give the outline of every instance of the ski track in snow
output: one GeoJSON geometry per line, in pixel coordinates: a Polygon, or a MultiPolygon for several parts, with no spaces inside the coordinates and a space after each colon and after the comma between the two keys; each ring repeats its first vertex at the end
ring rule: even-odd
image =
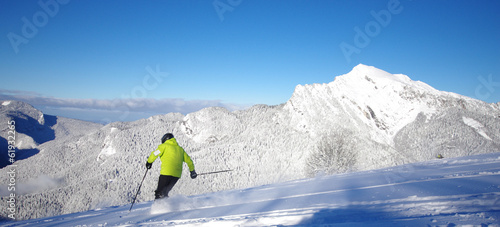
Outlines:
{"type": "Polygon", "coordinates": [[[480,155],[450,159],[445,159],[375,170],[305,179],[238,190],[225,191],[187,197],[178,195],[164,200],[136,204],[132,212],[128,213],[129,205],[110,207],[91,211],[32,220],[4,223],[4,226],[181,226],[274,226],[299,225],[372,226],[424,226],[475,225],[500,226],[500,153],[480,155]]]}

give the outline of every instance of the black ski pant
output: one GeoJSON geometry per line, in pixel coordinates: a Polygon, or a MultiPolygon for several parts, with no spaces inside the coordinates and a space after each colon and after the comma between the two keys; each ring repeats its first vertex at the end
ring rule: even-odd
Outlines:
{"type": "Polygon", "coordinates": [[[168,197],[168,194],[174,186],[179,179],[178,177],[164,175],[160,175],[157,188],[155,191],[155,199],[160,199],[166,197],[168,197]]]}

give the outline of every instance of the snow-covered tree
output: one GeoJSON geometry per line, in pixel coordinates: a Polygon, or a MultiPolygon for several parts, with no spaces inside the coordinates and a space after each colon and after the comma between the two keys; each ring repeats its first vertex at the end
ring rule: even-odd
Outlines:
{"type": "Polygon", "coordinates": [[[326,174],[343,173],[351,170],[357,161],[357,157],[355,135],[352,131],[345,129],[340,129],[322,136],[317,145],[316,151],[312,152],[306,161],[306,170],[309,176],[313,176],[321,172],[326,174]]]}

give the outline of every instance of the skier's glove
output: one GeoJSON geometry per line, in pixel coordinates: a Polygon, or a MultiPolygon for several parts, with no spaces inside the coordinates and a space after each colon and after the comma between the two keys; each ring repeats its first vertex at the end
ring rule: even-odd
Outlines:
{"type": "Polygon", "coordinates": [[[194,170],[190,172],[191,174],[191,178],[194,179],[196,178],[198,174],[194,171],[196,170],[194,170]]]}
{"type": "Polygon", "coordinates": [[[152,165],[152,163],[149,163],[147,160],[146,164],[146,168],[149,169],[151,169],[152,165]]]}

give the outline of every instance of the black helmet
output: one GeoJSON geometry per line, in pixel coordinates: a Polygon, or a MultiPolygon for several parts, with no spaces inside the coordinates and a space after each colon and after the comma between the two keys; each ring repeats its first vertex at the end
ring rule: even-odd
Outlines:
{"type": "Polygon", "coordinates": [[[175,137],[173,135],[172,133],[166,133],[162,138],[162,143],[166,143],[164,142],[175,137]]]}

